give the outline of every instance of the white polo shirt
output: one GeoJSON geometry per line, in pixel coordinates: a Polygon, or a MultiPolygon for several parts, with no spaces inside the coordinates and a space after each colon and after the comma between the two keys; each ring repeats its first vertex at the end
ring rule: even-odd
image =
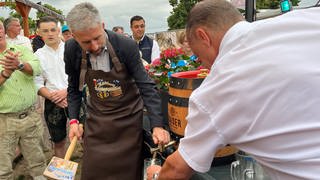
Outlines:
{"type": "Polygon", "coordinates": [[[18,35],[18,36],[14,38],[10,38],[10,37],[6,35],[6,40],[8,43],[18,45],[22,45],[26,47],[32,51],[33,51],[32,48],[31,42],[29,38],[25,37],[26,36],[18,35]]]}
{"type": "Polygon", "coordinates": [[[219,54],[211,70],[210,74],[204,81],[201,86],[192,93],[189,104],[188,124],[185,131],[185,138],[181,139],[178,151],[191,168],[197,171],[204,172],[209,169],[215,152],[218,148],[227,144],[231,144],[253,156],[265,169],[272,179],[286,180],[301,179],[320,179],[320,60],[320,7],[302,10],[296,10],[275,18],[265,20],[254,23],[241,22],[232,27],[226,34],[222,41],[219,54]]]}

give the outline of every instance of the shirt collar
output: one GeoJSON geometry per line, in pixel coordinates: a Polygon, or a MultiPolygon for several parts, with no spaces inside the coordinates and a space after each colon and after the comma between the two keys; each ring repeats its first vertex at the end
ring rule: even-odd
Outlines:
{"type": "Polygon", "coordinates": [[[132,34],[132,39],[136,42],[137,42],[138,45],[139,43],[139,42],[143,41],[144,37],[145,39],[145,33],[140,40],[136,41],[133,36],[132,34]]]}
{"type": "Polygon", "coordinates": [[[64,42],[62,41],[61,40],[58,46],[57,50],[55,50],[51,47],[46,44],[44,46],[45,48],[51,51],[57,51],[63,48],[64,48],[64,42]]]}
{"type": "Polygon", "coordinates": [[[18,40],[19,39],[19,35],[18,35],[14,38],[10,38],[7,34],[5,35],[6,39],[18,40]]]}

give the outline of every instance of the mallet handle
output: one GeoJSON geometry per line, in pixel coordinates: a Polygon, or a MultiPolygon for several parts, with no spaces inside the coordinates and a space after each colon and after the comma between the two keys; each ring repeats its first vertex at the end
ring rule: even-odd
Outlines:
{"type": "Polygon", "coordinates": [[[73,152],[77,142],[77,136],[74,136],[68,148],[64,158],[65,160],[69,160],[73,152]]]}

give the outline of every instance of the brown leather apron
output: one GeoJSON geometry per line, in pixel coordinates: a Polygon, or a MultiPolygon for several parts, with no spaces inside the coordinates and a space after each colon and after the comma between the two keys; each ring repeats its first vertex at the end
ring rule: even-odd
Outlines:
{"type": "Polygon", "coordinates": [[[143,140],[142,135],[142,128],[143,102],[140,96],[139,91],[132,77],[130,77],[124,64],[121,64],[114,51],[111,44],[107,41],[107,49],[112,59],[113,67],[110,72],[104,72],[99,70],[95,71],[88,67],[85,79],[89,90],[89,94],[87,103],[88,117],[85,124],[84,141],[84,152],[82,170],[82,180],[142,180],[142,168],[143,166],[141,153],[143,140]]]}

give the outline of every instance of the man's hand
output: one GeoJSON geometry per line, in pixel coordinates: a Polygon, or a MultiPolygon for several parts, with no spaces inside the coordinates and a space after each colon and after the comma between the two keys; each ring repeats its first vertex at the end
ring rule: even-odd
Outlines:
{"type": "Polygon", "coordinates": [[[65,99],[55,104],[59,107],[62,108],[66,108],[68,105],[66,97],[65,99]]]}
{"type": "Polygon", "coordinates": [[[21,63],[20,62],[18,59],[20,55],[19,53],[14,53],[13,51],[7,50],[5,55],[3,56],[6,58],[2,59],[1,59],[0,63],[3,67],[5,69],[13,71],[17,70],[19,67],[17,66],[21,63]]]}
{"type": "Polygon", "coordinates": [[[147,167],[146,172],[147,170],[147,180],[152,180],[155,174],[159,174],[160,170],[161,170],[161,166],[157,165],[149,165],[151,166],[147,167]]]}
{"type": "Polygon", "coordinates": [[[77,136],[80,141],[82,139],[83,131],[83,125],[81,124],[72,124],[71,126],[70,124],[69,134],[69,138],[71,142],[74,136],[77,136]]]}
{"type": "Polygon", "coordinates": [[[56,104],[64,100],[65,98],[66,100],[67,94],[67,90],[65,89],[61,89],[63,90],[52,91],[51,94],[50,98],[52,102],[54,102],[56,104]]]}
{"type": "Polygon", "coordinates": [[[161,127],[155,127],[154,129],[153,127],[153,132],[152,137],[155,144],[165,145],[165,144],[169,143],[170,139],[170,135],[168,131],[167,131],[161,127]]]}

